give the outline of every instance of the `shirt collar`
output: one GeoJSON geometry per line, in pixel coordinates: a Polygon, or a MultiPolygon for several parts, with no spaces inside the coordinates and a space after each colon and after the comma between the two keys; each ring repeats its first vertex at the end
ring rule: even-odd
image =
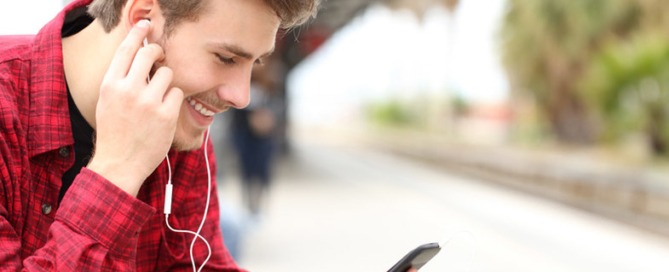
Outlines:
{"type": "Polygon", "coordinates": [[[32,48],[30,86],[30,107],[28,139],[30,157],[61,147],[73,144],[73,140],[67,102],[67,89],[64,72],[63,63],[61,31],[66,13],[89,4],[93,0],[76,0],[67,5],[57,16],[40,30],[35,37],[32,48]]]}

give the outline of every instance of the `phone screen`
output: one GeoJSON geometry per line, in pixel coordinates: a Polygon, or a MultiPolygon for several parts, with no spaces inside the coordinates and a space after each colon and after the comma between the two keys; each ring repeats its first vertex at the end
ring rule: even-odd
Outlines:
{"type": "Polygon", "coordinates": [[[412,267],[418,270],[435,256],[441,249],[438,243],[427,243],[419,246],[408,253],[393,266],[388,272],[405,272],[412,267]]]}

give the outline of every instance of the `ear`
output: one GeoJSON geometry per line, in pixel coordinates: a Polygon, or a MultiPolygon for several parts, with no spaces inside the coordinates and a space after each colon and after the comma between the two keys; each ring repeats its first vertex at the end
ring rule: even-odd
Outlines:
{"type": "Polygon", "coordinates": [[[153,10],[157,0],[130,0],[127,4],[128,11],[127,15],[128,22],[132,25],[136,24],[139,21],[143,19],[147,19],[151,20],[151,16],[152,16],[156,13],[151,11],[153,10]]]}

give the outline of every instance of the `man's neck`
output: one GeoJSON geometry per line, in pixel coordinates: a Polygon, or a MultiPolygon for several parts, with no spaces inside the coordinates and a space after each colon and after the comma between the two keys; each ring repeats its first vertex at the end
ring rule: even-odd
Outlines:
{"type": "Polygon", "coordinates": [[[99,95],[99,88],[117,47],[123,38],[121,27],[117,27],[110,33],[106,33],[99,22],[96,20],[78,33],[63,39],[62,44],[64,69],[67,83],[74,102],[84,118],[95,129],[95,111],[99,95]]]}

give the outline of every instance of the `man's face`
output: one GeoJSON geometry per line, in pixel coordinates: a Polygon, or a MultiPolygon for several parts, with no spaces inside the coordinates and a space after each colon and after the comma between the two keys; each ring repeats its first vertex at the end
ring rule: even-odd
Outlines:
{"type": "Polygon", "coordinates": [[[280,21],[273,11],[260,0],[232,0],[220,1],[216,0],[207,2],[205,10],[195,22],[182,21],[167,38],[163,36],[157,42],[162,45],[166,55],[165,60],[157,65],[170,67],[174,73],[172,86],[180,88],[184,93],[185,98],[181,107],[173,146],[179,150],[192,150],[200,147],[203,141],[205,131],[212,124],[214,115],[230,108],[243,108],[249,104],[249,87],[252,68],[273,50],[276,36],[280,21]]]}

